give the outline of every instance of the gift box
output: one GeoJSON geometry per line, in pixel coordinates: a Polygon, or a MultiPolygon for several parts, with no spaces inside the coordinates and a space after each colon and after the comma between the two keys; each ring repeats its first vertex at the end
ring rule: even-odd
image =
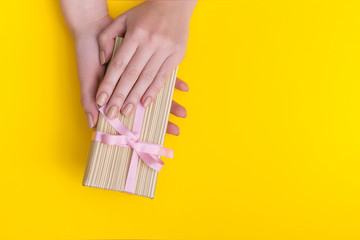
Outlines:
{"type": "MultiPolygon", "coordinates": [[[[93,134],[86,168],[83,180],[83,185],[85,186],[117,191],[124,192],[150,198],[154,198],[155,191],[158,173],[164,164],[160,158],[162,156],[172,158],[172,150],[163,147],[168,121],[172,99],[176,79],[177,67],[172,73],[152,103],[146,109],[140,102],[130,116],[126,117],[120,113],[116,119],[112,120],[108,119],[104,113],[105,106],[99,108],[99,116],[96,128],[93,134]]],[[[115,44],[112,58],[121,44],[122,38],[118,37],[115,40],[115,44]]]]}

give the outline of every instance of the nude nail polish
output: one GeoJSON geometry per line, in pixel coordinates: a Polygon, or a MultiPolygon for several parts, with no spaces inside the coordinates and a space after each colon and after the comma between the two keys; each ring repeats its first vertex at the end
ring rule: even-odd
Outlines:
{"type": "Polygon", "coordinates": [[[114,120],[118,111],[118,108],[115,106],[111,106],[109,110],[107,111],[106,116],[110,119],[112,120],[113,118],[114,120]]]}
{"type": "Polygon", "coordinates": [[[182,83],[184,88],[184,91],[187,92],[189,91],[189,88],[187,84],[186,83],[182,83]]]}
{"type": "Polygon", "coordinates": [[[88,125],[90,129],[94,127],[93,119],[91,114],[89,113],[87,113],[86,116],[88,125]]]}
{"type": "Polygon", "coordinates": [[[100,62],[101,65],[104,65],[106,60],[105,55],[105,53],[102,49],[99,54],[100,62]]]}
{"type": "Polygon", "coordinates": [[[131,112],[133,110],[134,106],[132,103],[127,104],[125,107],[124,107],[122,111],[125,116],[128,116],[131,112]]]}
{"type": "Polygon", "coordinates": [[[149,96],[145,99],[144,106],[145,108],[149,106],[151,102],[151,97],[149,96]]]}
{"type": "Polygon", "coordinates": [[[107,99],[107,94],[105,93],[101,93],[96,100],[96,103],[101,106],[103,106],[105,103],[107,99]]]}

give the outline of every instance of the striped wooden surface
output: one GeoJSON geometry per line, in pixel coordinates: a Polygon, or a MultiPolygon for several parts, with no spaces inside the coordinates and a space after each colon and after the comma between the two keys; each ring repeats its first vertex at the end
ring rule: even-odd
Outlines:
{"type": "MultiPolygon", "coordinates": [[[[118,191],[124,191],[126,179],[131,157],[133,150],[129,148],[117,146],[110,146],[92,140],[87,164],[83,180],[83,185],[86,186],[118,191]]],[[[158,144],[163,144],[166,132],[172,99],[176,79],[177,67],[171,75],[151,105],[146,108],[140,139],[142,141],[158,144]]],[[[158,172],[148,167],[140,158],[137,171],[135,194],[146,197],[154,198],[158,172]]],[[[112,134],[118,134],[100,113],[96,130],[112,134]]],[[[134,118],[134,111],[131,116],[126,117],[120,113],[118,117],[127,128],[132,129],[134,118]]],[[[122,42],[122,38],[116,38],[113,56],[122,42]]]]}

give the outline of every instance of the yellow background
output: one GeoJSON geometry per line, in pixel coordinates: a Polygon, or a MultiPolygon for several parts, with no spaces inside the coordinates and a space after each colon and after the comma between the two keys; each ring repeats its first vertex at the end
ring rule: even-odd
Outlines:
{"type": "MultiPolygon", "coordinates": [[[[222,239],[360,239],[360,161],[359,67],[360,59],[360,1],[290,1],[286,0],[200,1],[193,15],[190,39],[186,58],[180,67],[178,75],[190,84],[190,93],[175,92],[174,99],[188,108],[188,119],[170,118],[181,126],[180,137],[167,136],[165,146],[175,149],[175,159],[165,159],[166,164],[159,176],[155,200],[120,193],[83,187],[81,183],[87,159],[91,132],[87,129],[85,117],[80,104],[79,86],[77,80],[73,42],[62,18],[58,2],[49,0],[11,1],[2,1],[0,13],[1,27],[1,95],[2,111],[1,120],[0,215],[0,239],[7,239],[222,239]]],[[[111,1],[111,15],[115,16],[137,3],[133,2],[111,1]]]]}

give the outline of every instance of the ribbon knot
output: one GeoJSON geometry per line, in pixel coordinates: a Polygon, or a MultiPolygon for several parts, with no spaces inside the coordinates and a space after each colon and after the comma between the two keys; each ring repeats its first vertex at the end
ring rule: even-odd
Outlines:
{"type": "Polygon", "coordinates": [[[158,144],[156,144],[140,141],[140,135],[145,112],[145,108],[141,103],[139,103],[136,110],[132,132],[124,126],[118,118],[112,120],[107,118],[104,112],[106,105],[102,106],[99,110],[100,112],[109,123],[120,135],[113,135],[99,131],[95,131],[94,140],[109,145],[114,145],[131,148],[133,150],[124,191],[128,193],[133,194],[135,190],[137,166],[139,157],[143,160],[146,165],[158,172],[160,171],[164,163],[160,158],[160,156],[171,158],[173,158],[173,150],[164,147],[158,144]]]}
{"type": "Polygon", "coordinates": [[[138,148],[137,150],[137,144],[139,141],[139,139],[130,139],[128,142],[128,144],[130,147],[131,148],[135,151],[137,152],[138,148]]]}

